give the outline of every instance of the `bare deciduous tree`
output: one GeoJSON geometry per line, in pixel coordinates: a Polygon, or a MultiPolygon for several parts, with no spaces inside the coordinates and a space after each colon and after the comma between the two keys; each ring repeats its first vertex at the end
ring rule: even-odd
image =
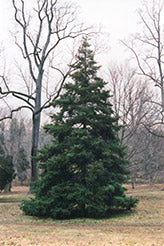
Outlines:
{"type": "Polygon", "coordinates": [[[24,105],[11,109],[11,114],[3,118],[11,118],[14,112],[18,111],[24,108],[31,110],[32,114],[33,130],[32,128],[31,171],[31,181],[36,181],[38,178],[38,173],[37,162],[35,158],[37,156],[41,113],[44,109],[50,106],[52,101],[56,99],[59,95],[66,78],[69,75],[71,67],[69,65],[66,72],[63,72],[61,68],[63,66],[62,62],[57,66],[55,62],[55,58],[59,48],[61,52],[61,44],[65,42],[69,39],[73,40],[80,35],[86,33],[87,29],[81,24],[76,24],[76,7],[67,2],[56,0],[36,0],[32,2],[32,6],[23,0],[12,0],[15,13],[15,20],[22,31],[15,34],[15,42],[21,51],[23,58],[27,60],[30,77],[33,83],[31,85],[22,71],[22,81],[25,81],[26,90],[19,90],[11,88],[5,76],[1,76],[1,81],[3,82],[3,86],[0,90],[1,97],[7,102],[6,98],[12,95],[12,96],[21,101],[24,105]],[[46,94],[47,98],[43,101],[43,89],[47,90],[48,85],[43,86],[43,82],[48,80],[47,77],[51,67],[60,74],[54,79],[60,79],[55,84],[54,91],[46,94]],[[21,41],[20,38],[20,34],[21,32],[21,41]]]}
{"type": "MultiPolygon", "coordinates": [[[[140,173],[143,178],[148,181],[151,186],[153,184],[155,180],[161,179],[161,170],[163,173],[163,160],[164,154],[163,156],[164,146],[164,139],[158,137],[153,134],[152,134],[145,129],[143,128],[140,134],[142,134],[141,137],[142,140],[144,145],[144,151],[141,152],[140,157],[140,161],[141,165],[139,165],[143,168],[140,168],[140,173]]],[[[156,134],[158,135],[162,135],[161,129],[156,129],[156,134]]]]}
{"type": "Polygon", "coordinates": [[[153,102],[154,103],[161,106],[161,119],[160,121],[162,125],[164,122],[164,77],[163,73],[164,67],[164,44],[163,39],[164,31],[163,27],[164,23],[163,24],[164,18],[163,20],[164,12],[164,2],[161,0],[153,0],[149,1],[143,1],[142,9],[138,9],[138,13],[142,27],[142,32],[136,34],[132,36],[131,40],[126,41],[122,41],[125,46],[131,51],[136,60],[138,67],[139,71],[138,73],[147,77],[150,81],[154,82],[155,86],[160,89],[160,95],[161,99],[153,102]]]}
{"type": "Polygon", "coordinates": [[[127,146],[127,157],[130,161],[130,165],[129,168],[131,172],[131,180],[134,188],[134,182],[138,173],[142,170],[143,166],[141,162],[141,154],[146,151],[147,147],[143,140],[142,135],[143,130],[147,132],[145,126],[149,127],[149,126],[154,124],[159,118],[158,111],[159,113],[159,109],[152,104],[155,96],[152,90],[150,90],[148,82],[144,80],[142,82],[140,77],[137,75],[135,70],[126,65],[123,66],[116,66],[110,67],[108,71],[109,80],[109,87],[112,94],[112,98],[111,98],[114,109],[114,113],[119,117],[119,121],[122,126],[120,130],[119,135],[122,144],[127,146]]]}
{"type": "Polygon", "coordinates": [[[153,101],[155,97],[155,93],[149,88],[149,84],[146,80],[142,80],[138,75],[137,77],[136,71],[125,64],[124,66],[114,66],[109,68],[108,72],[110,84],[109,85],[112,95],[112,101],[114,108],[115,115],[119,117],[120,125],[126,126],[122,130],[120,134],[120,138],[122,142],[131,137],[135,132],[139,126],[144,124],[146,120],[147,124],[154,123],[156,117],[158,117],[156,112],[154,116],[155,110],[154,105],[152,105],[152,101],[153,101]],[[149,118],[151,114],[153,118],[149,118]],[[125,131],[126,128],[126,133],[125,131]]]}

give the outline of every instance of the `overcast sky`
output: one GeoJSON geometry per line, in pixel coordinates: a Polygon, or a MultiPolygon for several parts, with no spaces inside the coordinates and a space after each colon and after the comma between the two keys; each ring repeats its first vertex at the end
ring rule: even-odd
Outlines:
{"type": "MultiPolygon", "coordinates": [[[[84,0],[74,0],[81,8],[81,13],[86,20],[92,24],[99,24],[103,25],[104,29],[109,35],[109,41],[111,49],[111,54],[115,53],[115,50],[121,49],[119,42],[119,39],[123,39],[128,37],[130,33],[135,33],[137,26],[137,15],[136,11],[141,5],[141,0],[84,0]]],[[[11,29],[11,21],[13,18],[13,14],[11,10],[11,5],[8,5],[12,2],[8,0],[0,0],[0,41],[5,43],[10,34],[9,33],[9,29],[11,29]]],[[[29,0],[24,0],[27,1],[29,0]]]]}
{"type": "Polygon", "coordinates": [[[111,35],[116,38],[121,38],[128,33],[129,33],[135,29],[137,20],[136,15],[137,17],[136,9],[137,9],[142,6],[141,5],[141,0],[88,0],[74,0],[82,7],[82,11],[85,15],[87,19],[94,23],[102,23],[106,28],[111,35]]]}

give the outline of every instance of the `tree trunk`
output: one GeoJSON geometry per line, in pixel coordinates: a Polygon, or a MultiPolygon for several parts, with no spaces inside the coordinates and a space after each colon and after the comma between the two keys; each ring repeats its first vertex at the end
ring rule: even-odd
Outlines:
{"type": "Polygon", "coordinates": [[[153,184],[153,176],[151,174],[149,177],[149,186],[152,186],[153,184]]]}
{"type": "Polygon", "coordinates": [[[5,185],[4,189],[4,193],[7,193],[11,191],[11,183],[9,183],[5,185]]]}
{"type": "MultiPolygon", "coordinates": [[[[31,156],[31,182],[36,181],[38,181],[38,164],[36,158],[38,153],[39,135],[40,125],[41,111],[40,113],[41,105],[41,96],[42,74],[44,73],[40,72],[39,77],[37,83],[36,94],[35,105],[35,109],[33,115],[33,119],[32,124],[33,122],[32,135],[32,139],[31,156]]],[[[32,192],[31,188],[30,186],[30,191],[32,192]]]]}
{"type": "Polygon", "coordinates": [[[40,122],[40,114],[34,114],[33,117],[33,124],[32,135],[32,139],[31,156],[31,182],[39,180],[38,179],[38,173],[37,160],[35,159],[37,155],[38,151],[39,136],[40,122]]]}
{"type": "Polygon", "coordinates": [[[131,177],[131,181],[132,189],[135,189],[136,177],[132,176],[134,177],[131,177]]]}

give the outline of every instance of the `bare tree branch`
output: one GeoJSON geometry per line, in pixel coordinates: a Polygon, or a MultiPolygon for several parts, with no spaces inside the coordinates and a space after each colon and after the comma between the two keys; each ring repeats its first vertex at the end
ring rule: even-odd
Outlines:
{"type": "MultiPolygon", "coordinates": [[[[164,55],[164,44],[162,40],[164,33],[161,20],[164,9],[164,5],[163,1],[159,0],[160,1],[153,1],[151,2],[145,1],[143,5],[143,11],[140,9],[138,12],[143,28],[142,33],[138,34],[132,39],[131,44],[127,43],[128,42],[122,41],[122,42],[132,53],[137,63],[137,65],[140,71],[139,75],[143,75],[147,77],[152,81],[153,81],[155,86],[156,86],[160,89],[161,105],[162,112],[164,112],[164,75],[163,76],[164,70],[164,63],[163,59],[164,55]]],[[[162,122],[164,122],[164,113],[162,115],[162,122]]],[[[159,105],[158,101],[155,103],[159,105]]]]}
{"type": "Polygon", "coordinates": [[[25,106],[22,106],[18,107],[14,109],[13,108],[10,112],[10,115],[2,117],[1,119],[0,117],[0,121],[3,121],[7,119],[12,119],[13,118],[13,114],[16,112],[21,111],[23,109],[30,109],[32,112],[33,114],[33,111],[31,107],[25,106]]]}

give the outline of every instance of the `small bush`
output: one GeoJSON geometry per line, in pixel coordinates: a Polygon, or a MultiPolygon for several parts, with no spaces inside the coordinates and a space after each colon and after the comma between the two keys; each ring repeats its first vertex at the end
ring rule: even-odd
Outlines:
{"type": "Polygon", "coordinates": [[[0,189],[1,191],[4,190],[7,185],[9,185],[10,186],[12,181],[15,177],[15,174],[13,165],[12,158],[9,156],[4,157],[3,155],[0,155],[0,189]]]}

